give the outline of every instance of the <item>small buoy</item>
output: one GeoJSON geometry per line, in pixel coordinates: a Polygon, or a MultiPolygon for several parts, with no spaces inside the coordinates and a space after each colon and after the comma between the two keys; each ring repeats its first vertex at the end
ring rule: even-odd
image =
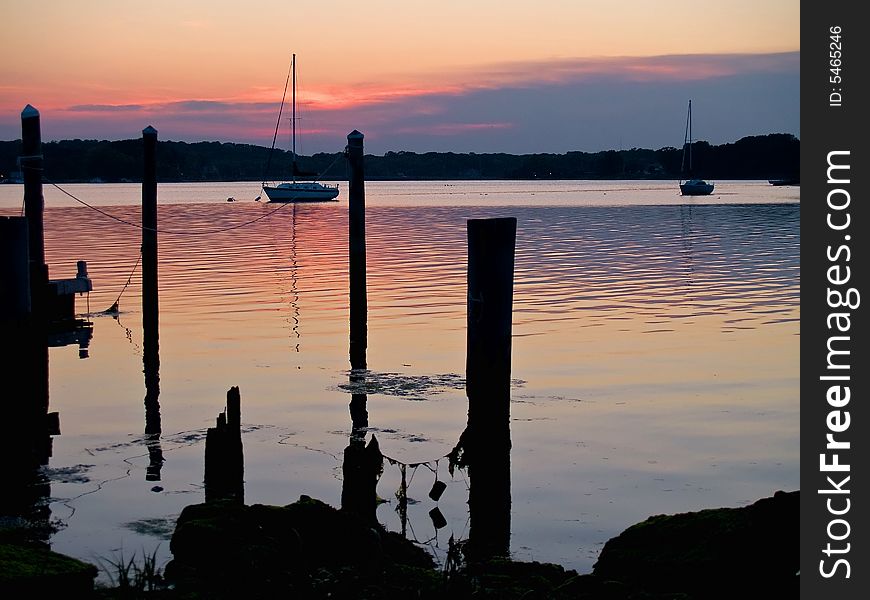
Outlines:
{"type": "Polygon", "coordinates": [[[440,480],[436,480],[433,485],[429,493],[430,499],[437,502],[443,493],[446,488],[446,484],[440,480]]]}
{"type": "Polygon", "coordinates": [[[436,530],[445,527],[447,524],[446,518],[443,515],[438,507],[434,507],[429,513],[430,518],[436,530]]]}

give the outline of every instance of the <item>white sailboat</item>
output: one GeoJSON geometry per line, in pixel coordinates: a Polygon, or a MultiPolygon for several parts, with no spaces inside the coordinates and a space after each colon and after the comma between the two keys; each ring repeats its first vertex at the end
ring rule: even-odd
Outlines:
{"type": "MultiPolygon", "coordinates": [[[[291,62],[292,84],[291,147],[292,155],[292,180],[274,185],[268,185],[263,181],[263,190],[271,202],[301,202],[328,201],[336,199],[339,193],[338,185],[328,185],[313,181],[297,181],[297,176],[307,175],[300,172],[296,163],[296,55],[293,53],[291,62]]],[[[284,99],[283,97],[278,119],[279,124],[283,109],[284,99]]]]}
{"type": "MultiPolygon", "coordinates": [[[[692,166],[692,104],[690,99],[688,105],[687,123],[683,149],[683,159],[681,170],[691,178],[692,166]]],[[[681,195],[688,196],[692,196],[707,195],[711,194],[715,185],[702,179],[692,178],[683,182],[681,178],[680,185],[681,195]]]]}

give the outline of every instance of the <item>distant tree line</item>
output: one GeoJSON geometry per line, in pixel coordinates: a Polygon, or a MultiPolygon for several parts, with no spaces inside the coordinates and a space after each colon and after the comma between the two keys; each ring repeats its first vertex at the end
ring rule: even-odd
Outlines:
{"type": "MultiPolygon", "coordinates": [[[[683,149],[667,147],[656,150],[635,148],[617,151],[611,150],[592,153],[575,151],[562,154],[443,153],[387,152],[384,156],[366,155],[366,178],[372,180],[527,179],[677,179],[687,174],[681,172],[683,149]]],[[[290,153],[253,145],[213,142],[192,143],[160,141],[158,145],[158,181],[169,182],[286,180],[290,175],[290,153]]],[[[702,141],[692,144],[694,176],[710,179],[767,179],[799,176],[800,141],[790,133],[744,137],[736,142],[715,146],[702,141]]],[[[142,175],[142,140],[104,141],[77,139],[44,143],[45,175],[48,180],[58,182],[139,182],[142,175]]],[[[318,153],[312,156],[298,156],[298,170],[322,173],[322,180],[344,180],[347,176],[344,163],[339,154],[318,153]]],[[[20,175],[16,159],[20,154],[20,141],[0,141],[0,178],[17,179],[20,175]]]]}

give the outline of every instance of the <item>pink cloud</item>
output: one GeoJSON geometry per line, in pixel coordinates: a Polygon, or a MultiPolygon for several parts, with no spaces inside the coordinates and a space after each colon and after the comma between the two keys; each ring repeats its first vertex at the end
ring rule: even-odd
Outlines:
{"type": "Polygon", "coordinates": [[[505,122],[496,122],[492,123],[439,123],[416,126],[409,126],[397,128],[395,132],[401,134],[453,135],[458,134],[486,130],[501,130],[514,128],[514,124],[505,122]]]}
{"type": "MultiPolygon", "coordinates": [[[[520,97],[531,103],[538,102],[537,90],[547,90],[550,95],[574,85],[573,95],[579,90],[609,89],[610,84],[650,84],[662,89],[685,85],[692,87],[734,76],[799,74],[799,52],[772,54],[677,55],[649,57],[598,57],[501,64],[439,75],[427,73],[425,81],[419,81],[420,75],[397,82],[367,82],[308,89],[299,107],[303,115],[300,124],[310,148],[331,147],[353,128],[365,129],[370,136],[401,135],[445,137],[494,131],[521,130],[520,121],[547,118],[541,111],[554,110],[541,107],[536,110],[519,109],[515,114],[493,114],[493,110],[504,112],[499,104],[484,108],[478,104],[481,93],[502,93],[501,98],[520,97]],[[523,90],[535,92],[534,97],[521,94],[523,90]]],[[[104,139],[130,139],[150,123],[159,129],[162,139],[207,140],[228,140],[265,145],[271,144],[280,100],[268,98],[275,92],[253,87],[232,97],[156,100],[131,98],[126,92],[124,100],[106,103],[83,102],[76,104],[54,101],[38,107],[43,114],[45,139],[72,137],[100,137],[104,139]]],[[[13,139],[18,136],[17,108],[8,112],[8,118],[0,118],[0,138],[13,139]]],[[[9,90],[0,86],[0,104],[9,99],[9,90]]],[[[592,114],[588,105],[583,114],[592,114]]]]}

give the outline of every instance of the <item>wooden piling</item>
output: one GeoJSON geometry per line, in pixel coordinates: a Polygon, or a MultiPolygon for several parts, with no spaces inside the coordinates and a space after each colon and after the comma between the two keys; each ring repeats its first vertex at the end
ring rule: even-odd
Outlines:
{"type": "Polygon", "coordinates": [[[29,316],[31,311],[30,288],[30,272],[28,238],[28,225],[26,217],[8,217],[2,216],[0,220],[0,289],[4,290],[0,297],[0,323],[21,322],[29,316]]]}
{"type": "MultiPolygon", "coordinates": [[[[159,323],[157,207],[156,149],[158,131],[149,125],[143,131],[142,233],[142,314],[143,336],[143,362],[146,393],[144,401],[145,407],[145,432],[152,446],[159,443],[159,439],[162,429],[159,400],[159,323]]],[[[151,478],[159,477],[159,469],[162,465],[162,452],[158,457],[156,453],[152,455],[151,478]]]]}
{"type": "Polygon", "coordinates": [[[484,411],[487,416],[484,423],[494,419],[501,423],[509,420],[514,255],[516,236],[516,218],[472,219],[467,221],[468,243],[467,299],[467,344],[466,389],[469,400],[469,421],[473,420],[477,411],[484,411]]]}
{"type": "Polygon", "coordinates": [[[41,141],[40,114],[38,110],[28,104],[21,113],[22,135],[22,154],[20,158],[24,184],[24,193],[25,215],[28,221],[28,227],[31,298],[31,309],[33,313],[43,315],[45,310],[46,296],[48,281],[48,268],[45,262],[44,235],[44,224],[43,220],[44,202],[42,182],[43,174],[43,159],[41,141]]]}
{"type": "MultiPolygon", "coordinates": [[[[158,320],[158,291],[157,202],[156,158],[157,130],[150,126],[143,130],[144,167],[143,172],[142,195],[142,279],[143,327],[146,336],[151,335],[156,335],[158,320]]],[[[155,350],[157,340],[153,339],[155,350]]]]}
{"type": "Polygon", "coordinates": [[[468,557],[483,560],[493,556],[505,556],[509,553],[511,496],[510,491],[510,386],[513,282],[516,224],[516,218],[470,219],[468,225],[467,369],[466,389],[469,402],[468,426],[461,442],[467,455],[470,482],[469,501],[470,520],[468,557]]]}
{"type": "Polygon", "coordinates": [[[207,430],[205,450],[205,460],[204,477],[206,502],[223,499],[244,502],[244,461],[240,425],[240,395],[239,388],[235,386],[228,390],[225,411],[220,413],[216,420],[216,426],[207,430]]]}
{"type": "Polygon", "coordinates": [[[350,333],[349,347],[351,369],[366,369],[367,334],[366,262],[365,223],[364,158],[363,141],[364,135],[355,129],[347,137],[347,157],[350,170],[349,187],[349,285],[350,333]]]}

